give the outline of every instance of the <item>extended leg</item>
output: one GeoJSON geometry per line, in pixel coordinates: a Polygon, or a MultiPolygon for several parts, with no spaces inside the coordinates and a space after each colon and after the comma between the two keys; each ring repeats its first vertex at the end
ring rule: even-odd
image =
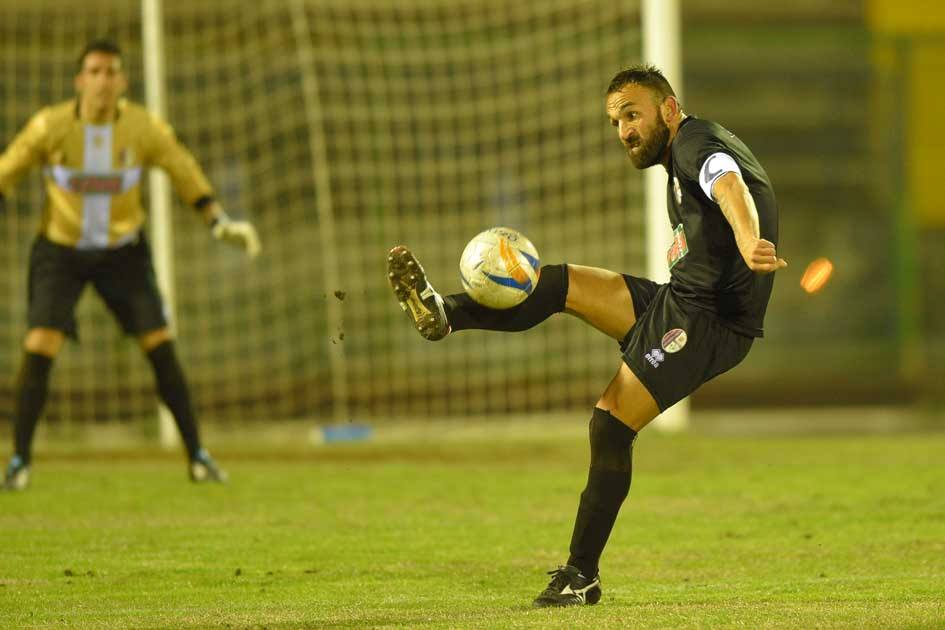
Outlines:
{"type": "Polygon", "coordinates": [[[467,329],[478,329],[513,332],[530,329],[555,313],[566,312],[583,320],[616,340],[622,340],[635,321],[633,302],[623,275],[607,270],[577,265],[547,265],[541,268],[539,279],[534,291],[520,304],[510,309],[491,309],[474,302],[465,292],[442,297],[434,290],[418,260],[406,247],[398,246],[391,250],[388,259],[389,281],[402,307],[411,318],[420,334],[430,340],[439,340],[451,332],[467,329]]]}

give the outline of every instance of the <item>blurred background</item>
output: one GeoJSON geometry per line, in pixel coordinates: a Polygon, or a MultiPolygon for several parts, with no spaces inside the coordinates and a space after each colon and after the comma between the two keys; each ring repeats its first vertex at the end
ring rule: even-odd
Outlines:
{"type": "MultiPolygon", "coordinates": [[[[435,345],[418,338],[386,284],[386,252],[400,242],[414,249],[440,291],[459,292],[458,259],[465,242],[485,227],[508,224],[528,234],[546,262],[566,261],[644,275],[643,175],[630,166],[604,113],[603,92],[615,72],[642,59],[640,5],[633,0],[281,0],[192,2],[165,0],[163,26],[168,118],[206,170],[230,215],[251,220],[259,227],[265,251],[255,263],[213,240],[195,213],[175,200],[173,224],[178,346],[202,417],[224,427],[294,421],[306,426],[340,420],[369,421],[573,412],[582,420],[619,365],[618,346],[575,319],[560,316],[522,335],[465,332],[435,345]]],[[[944,167],[945,122],[941,115],[945,67],[945,5],[921,0],[807,0],[779,5],[738,0],[681,0],[683,96],[686,111],[724,124],[748,143],[770,174],[781,206],[781,253],[791,265],[778,273],[764,337],[741,367],[703,387],[692,399],[693,422],[715,410],[878,406],[945,424],[945,209],[936,186],[944,167]],[[810,296],[798,284],[808,261],[831,258],[836,272],[823,290],[810,296]]],[[[77,54],[92,37],[111,36],[123,45],[132,100],[144,101],[144,26],[138,1],[4,0],[0,5],[0,147],[5,146],[39,108],[71,97],[77,54]]],[[[102,423],[147,428],[156,413],[151,372],[133,340],[125,339],[97,298],[86,296],[79,305],[81,345],[66,348],[55,368],[44,430],[102,423]]],[[[42,205],[40,174],[35,170],[6,204],[0,260],[0,410],[9,415],[26,314],[26,262],[42,205]]],[[[756,424],[783,417],[773,412],[752,415],[756,424]]]]}

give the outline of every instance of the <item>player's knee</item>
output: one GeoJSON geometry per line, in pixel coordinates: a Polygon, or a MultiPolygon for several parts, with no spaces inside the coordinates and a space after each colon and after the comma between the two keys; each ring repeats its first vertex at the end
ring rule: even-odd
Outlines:
{"type": "Polygon", "coordinates": [[[607,411],[599,408],[595,408],[589,426],[589,434],[591,450],[591,468],[629,473],[631,469],[631,460],[632,446],[637,433],[607,411]]]}
{"type": "Polygon", "coordinates": [[[49,358],[55,358],[64,342],[64,335],[60,330],[45,328],[33,328],[28,331],[23,344],[24,350],[31,353],[45,356],[49,358]]]}
{"type": "Polygon", "coordinates": [[[639,431],[643,428],[659,414],[660,410],[658,405],[653,396],[633,373],[624,362],[614,378],[603,393],[596,406],[609,412],[617,419],[634,431],[639,431]]]}

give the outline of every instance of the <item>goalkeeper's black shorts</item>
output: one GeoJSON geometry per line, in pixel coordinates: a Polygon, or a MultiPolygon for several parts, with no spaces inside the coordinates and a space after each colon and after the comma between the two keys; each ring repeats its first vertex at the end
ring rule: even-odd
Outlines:
{"type": "Polygon", "coordinates": [[[28,294],[28,328],[50,328],[59,330],[77,340],[78,333],[75,315],[76,304],[86,285],[91,283],[127,334],[140,334],[165,327],[168,321],[163,301],[158,290],[149,247],[143,236],[129,244],[107,250],[80,250],[55,243],[42,236],[38,236],[32,246],[29,265],[28,294]]]}
{"type": "Polygon", "coordinates": [[[752,337],[740,334],[725,326],[715,314],[681,303],[673,293],[669,284],[659,284],[647,279],[626,275],[624,279],[631,293],[637,321],[621,342],[623,360],[651,394],[662,412],[696,390],[699,386],[739,364],[747,355],[753,341],[752,337]]]}

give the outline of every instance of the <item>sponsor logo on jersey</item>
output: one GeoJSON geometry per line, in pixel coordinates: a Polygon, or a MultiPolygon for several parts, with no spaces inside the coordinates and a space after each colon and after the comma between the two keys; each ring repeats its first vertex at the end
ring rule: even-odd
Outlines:
{"type": "Polygon", "coordinates": [[[644,358],[650,363],[653,368],[658,368],[661,363],[665,360],[665,355],[662,350],[656,348],[645,354],[644,358]]]}
{"type": "Polygon", "coordinates": [[[71,176],[68,181],[68,188],[73,192],[83,194],[117,194],[122,192],[123,178],[121,174],[100,174],[76,173],[71,176]]]}
{"type": "Polygon", "coordinates": [[[668,249],[667,256],[668,267],[672,269],[676,263],[688,254],[689,250],[683,225],[679,224],[674,230],[674,238],[672,246],[668,249]]]}
{"type": "Polygon", "coordinates": [[[662,348],[668,353],[674,353],[680,351],[686,344],[688,338],[686,331],[680,328],[674,328],[665,333],[662,338],[661,343],[662,348]]]}
{"type": "Polygon", "coordinates": [[[120,171],[107,171],[103,172],[74,170],[59,164],[54,164],[44,170],[45,175],[50,178],[62,189],[79,194],[102,195],[116,195],[129,191],[139,184],[142,171],[140,167],[127,168],[120,171]]]}

